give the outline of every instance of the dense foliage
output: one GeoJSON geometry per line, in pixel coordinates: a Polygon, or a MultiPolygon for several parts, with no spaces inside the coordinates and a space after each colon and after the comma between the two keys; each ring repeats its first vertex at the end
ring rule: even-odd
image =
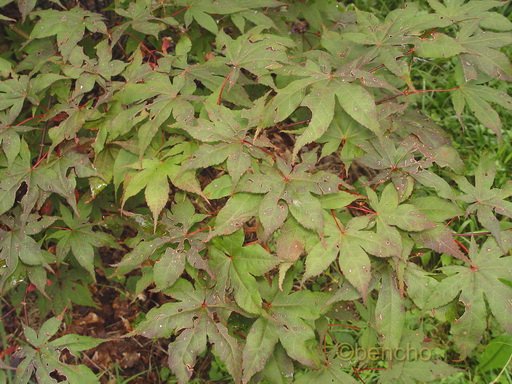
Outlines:
{"type": "Polygon", "coordinates": [[[512,351],[512,201],[512,184],[493,150],[479,154],[477,167],[465,166],[442,120],[437,124],[418,110],[424,95],[443,101],[443,109],[458,122],[459,136],[468,122],[481,125],[501,140],[505,110],[512,108],[508,92],[512,69],[505,47],[512,45],[512,24],[499,0],[430,0],[426,3],[408,3],[382,16],[331,0],[221,0],[117,1],[95,10],[88,1],[78,5],[63,1],[0,0],[0,281],[5,313],[11,307],[24,331],[2,331],[4,378],[19,383],[96,383],[103,372],[80,355],[108,340],[67,332],[75,308],[97,311],[93,292],[99,280],[117,285],[135,306],[152,296],[151,309],[127,325],[125,337],[166,341],[171,380],[247,383],[350,383],[477,382],[485,376],[505,381],[512,351]]]}

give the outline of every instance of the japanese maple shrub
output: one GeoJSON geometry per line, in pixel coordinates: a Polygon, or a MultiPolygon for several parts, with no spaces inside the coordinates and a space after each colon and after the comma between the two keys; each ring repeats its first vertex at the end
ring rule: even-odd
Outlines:
{"type": "Polygon", "coordinates": [[[512,331],[511,182],[496,184],[497,163],[492,153],[484,153],[476,170],[465,166],[446,131],[415,109],[423,94],[444,100],[444,106],[460,123],[460,135],[466,123],[485,125],[499,140],[505,128],[501,118],[512,105],[508,83],[512,78],[512,67],[505,49],[512,44],[512,22],[503,14],[502,1],[431,0],[397,7],[383,18],[337,1],[215,0],[115,1],[101,10],[67,1],[3,0],[0,4],[0,286],[5,303],[24,303],[16,309],[25,330],[17,351],[16,383],[100,382],[91,366],[66,364],[59,358],[64,349],[75,354],[96,347],[103,340],[63,332],[62,320],[72,321],[71,306],[95,306],[91,288],[99,275],[126,284],[126,294],[141,298],[144,292],[161,292],[162,301],[139,319],[129,337],[162,338],[168,340],[169,367],[179,383],[204,379],[194,366],[212,354],[234,383],[353,383],[365,379],[380,383],[438,382],[444,378],[466,380],[482,372],[500,370],[510,362],[510,335],[512,331]],[[22,316],[29,302],[37,306],[40,320],[22,316]],[[434,74],[426,88],[422,76],[428,70],[434,74]],[[113,262],[104,256],[115,252],[123,257],[113,262]]]}

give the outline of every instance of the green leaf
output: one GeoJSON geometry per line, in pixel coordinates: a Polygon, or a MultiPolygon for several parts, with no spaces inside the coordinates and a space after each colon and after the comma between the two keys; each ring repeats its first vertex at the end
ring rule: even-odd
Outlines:
{"type": "Polygon", "coordinates": [[[76,354],[76,353],[91,349],[96,347],[105,341],[103,340],[87,336],[78,335],[74,334],[67,334],[63,336],[50,342],[49,345],[56,348],[66,348],[72,353],[76,354]]]}
{"type": "Polygon", "coordinates": [[[434,361],[427,361],[417,360],[415,361],[402,361],[394,362],[392,367],[383,371],[379,378],[379,383],[384,384],[391,384],[398,383],[403,384],[414,383],[437,382],[443,378],[456,374],[458,371],[454,368],[446,363],[438,360],[434,361]]]}
{"type": "Polygon", "coordinates": [[[508,31],[512,30],[512,22],[508,18],[501,14],[496,12],[485,12],[482,16],[480,22],[480,26],[485,29],[488,29],[498,31],[508,31]]]}
{"type": "Polygon", "coordinates": [[[336,95],[340,104],[343,108],[354,120],[376,133],[380,132],[380,125],[377,119],[377,112],[373,96],[366,90],[362,87],[354,84],[341,84],[337,90],[336,95]]]}
{"type": "Polygon", "coordinates": [[[445,253],[461,260],[468,261],[467,257],[461,250],[454,238],[454,233],[443,224],[439,224],[435,228],[417,233],[411,234],[416,243],[440,253],[445,253]]]}
{"type": "Polygon", "coordinates": [[[30,14],[35,7],[37,2],[36,0],[21,0],[17,2],[18,4],[18,8],[22,16],[22,22],[24,22],[28,14],[30,14]]]}
{"type": "MultiPolygon", "coordinates": [[[[122,204],[123,206],[130,197],[134,196],[145,188],[145,199],[153,215],[155,230],[157,224],[158,218],[162,210],[168,202],[170,189],[168,178],[173,182],[179,183],[176,176],[180,170],[179,164],[184,158],[184,153],[187,153],[187,147],[177,144],[175,148],[178,153],[162,161],[154,159],[143,159],[141,166],[141,170],[133,175],[127,175],[124,182],[125,190],[124,189],[122,204]]],[[[138,165],[133,165],[134,168],[138,168],[138,165]]]]}
{"type": "Polygon", "coordinates": [[[375,232],[362,230],[369,226],[369,219],[365,217],[354,218],[345,225],[337,218],[325,213],[325,233],[326,239],[321,240],[309,251],[306,261],[306,269],[303,279],[307,279],[319,275],[338,257],[338,263],[347,280],[358,290],[362,297],[366,298],[371,277],[371,267],[368,253],[380,257],[388,257],[396,254],[396,250],[402,245],[396,243],[395,239],[389,237],[387,233],[381,232],[375,232]]]}
{"type": "Polygon", "coordinates": [[[186,253],[183,251],[176,250],[172,248],[167,248],[163,256],[154,264],[153,275],[157,290],[162,290],[172,286],[182,274],[185,268],[186,253]]]}
{"type": "Polygon", "coordinates": [[[137,244],[137,246],[124,256],[122,260],[116,265],[116,274],[119,275],[125,274],[129,272],[142,264],[142,262],[146,260],[154,254],[161,246],[170,240],[167,238],[158,238],[148,241],[142,241],[137,244]]]}
{"type": "Polygon", "coordinates": [[[497,112],[492,107],[490,103],[497,104],[507,109],[512,110],[512,97],[505,93],[489,87],[475,84],[472,81],[459,87],[452,95],[452,100],[459,120],[465,105],[471,110],[482,124],[493,131],[499,137],[501,137],[502,122],[497,112]]]}
{"type": "Polygon", "coordinates": [[[215,179],[206,186],[203,191],[204,195],[209,199],[219,199],[231,195],[233,188],[233,184],[230,175],[224,175],[215,179]]]}
{"type": "Polygon", "coordinates": [[[327,300],[329,295],[321,292],[301,291],[290,293],[285,289],[276,293],[278,287],[274,281],[272,293],[264,296],[265,301],[269,303],[268,309],[268,313],[275,322],[278,329],[279,341],[291,358],[307,366],[316,368],[320,366],[318,345],[315,335],[313,321],[317,320],[320,316],[328,310],[327,300]]]}
{"type": "Polygon", "coordinates": [[[424,308],[429,299],[430,296],[437,286],[439,282],[432,276],[434,275],[424,271],[424,270],[412,263],[408,263],[406,268],[404,277],[407,285],[407,294],[419,308],[424,308]]]}
{"type": "Polygon", "coordinates": [[[411,200],[412,205],[419,209],[420,212],[424,215],[430,220],[437,222],[442,222],[450,219],[454,217],[461,216],[463,212],[457,205],[449,201],[440,198],[435,196],[429,196],[425,197],[421,197],[411,200]]]}
{"type": "Polygon", "coordinates": [[[496,166],[493,157],[483,155],[475,172],[475,180],[473,186],[465,177],[456,177],[455,180],[463,194],[457,198],[467,204],[466,213],[470,213],[476,211],[478,220],[482,226],[490,231],[498,243],[504,250],[509,250],[512,244],[506,244],[507,239],[502,239],[503,235],[497,218],[495,213],[512,218],[512,203],[506,199],[512,194],[512,192],[504,189],[493,188],[493,185],[496,172],[496,166]]]}
{"type": "Polygon", "coordinates": [[[405,322],[405,310],[403,300],[397,286],[396,281],[390,270],[384,272],[382,279],[382,283],[375,309],[375,326],[382,338],[381,344],[383,348],[391,350],[397,348],[400,343],[405,322]]]}
{"type": "Polygon", "coordinates": [[[241,308],[250,313],[257,314],[261,313],[261,308],[262,300],[257,288],[255,276],[261,276],[273,268],[278,264],[278,260],[264,249],[258,244],[243,246],[244,236],[242,231],[238,231],[231,235],[213,239],[210,249],[210,265],[217,278],[217,285],[221,295],[225,295],[225,289],[232,286],[234,293],[235,301],[241,308]]]}
{"type": "Polygon", "coordinates": [[[85,268],[92,276],[95,276],[94,267],[94,249],[88,241],[80,236],[69,236],[69,244],[74,255],[77,260],[81,266],[85,268]]]}
{"type": "Polygon", "coordinates": [[[87,118],[90,113],[87,109],[76,109],[67,111],[69,116],[61,124],[56,127],[50,128],[48,132],[48,135],[52,141],[52,145],[50,148],[51,152],[59,144],[65,140],[70,140],[74,138],[77,133],[83,126],[87,118]]]}
{"type": "Polygon", "coordinates": [[[326,91],[323,87],[317,86],[303,99],[302,104],[310,109],[312,113],[312,118],[305,132],[297,140],[293,152],[294,156],[296,156],[301,147],[318,139],[326,132],[334,116],[335,106],[335,98],[333,93],[329,90],[326,91]]]}
{"type": "Polygon", "coordinates": [[[230,335],[225,325],[214,320],[219,316],[215,309],[228,306],[220,300],[219,295],[208,289],[195,289],[190,282],[180,279],[173,287],[172,296],[178,301],[164,304],[151,310],[147,315],[146,319],[137,326],[136,333],[147,337],[167,337],[175,332],[180,332],[177,338],[169,346],[169,357],[170,367],[178,377],[180,383],[185,383],[190,379],[197,356],[205,350],[207,338],[213,345],[214,353],[220,357],[235,380],[240,381],[242,366],[242,352],[237,339],[230,335]]]}
{"type": "Polygon", "coordinates": [[[294,382],[294,383],[298,384],[319,383],[340,383],[355,384],[359,382],[346,372],[345,372],[341,366],[334,363],[335,364],[330,364],[326,367],[322,367],[321,369],[300,374],[294,382]]]}
{"type": "Polygon", "coordinates": [[[354,201],[358,199],[357,195],[342,191],[336,193],[322,196],[319,198],[321,205],[323,209],[340,209],[349,205],[354,201]]]}
{"type": "Polygon", "coordinates": [[[215,230],[209,235],[211,237],[230,234],[238,230],[248,220],[257,215],[259,205],[261,201],[261,197],[257,195],[246,193],[237,193],[230,198],[226,204],[217,215],[215,222],[215,230]]]}
{"type": "Polygon", "coordinates": [[[297,221],[306,228],[321,232],[323,228],[322,206],[319,200],[310,193],[296,193],[291,196],[291,200],[288,204],[289,211],[297,221]]]}
{"type": "Polygon", "coordinates": [[[464,314],[450,327],[457,348],[463,356],[467,356],[478,344],[487,325],[485,320],[487,312],[484,296],[492,313],[500,325],[509,333],[512,328],[512,323],[508,314],[510,309],[502,305],[512,299],[512,288],[502,283],[499,279],[508,279],[512,270],[512,256],[501,257],[503,253],[493,238],[489,238],[482,246],[480,251],[473,239],[470,249],[471,266],[447,266],[442,269],[449,276],[441,281],[428,301],[427,307],[438,307],[447,303],[452,300],[460,293],[459,299],[464,305],[464,314]]]}
{"type": "Polygon", "coordinates": [[[286,210],[279,208],[281,212],[274,212],[275,219],[271,224],[268,218],[272,204],[276,204],[281,200],[285,201],[292,216],[304,227],[321,233],[323,228],[323,211],[320,201],[315,195],[329,195],[337,192],[340,180],[337,176],[323,171],[319,171],[313,174],[309,172],[308,163],[305,162],[298,166],[293,166],[282,159],[278,159],[274,167],[264,166],[260,167],[261,172],[244,175],[240,181],[237,189],[243,192],[268,195],[262,201],[263,206],[259,211],[260,222],[267,224],[267,228],[276,229],[284,222],[286,210]]]}
{"type": "Polygon", "coordinates": [[[73,49],[82,38],[86,28],[92,32],[107,33],[105,24],[101,21],[102,17],[100,15],[75,7],[68,11],[46,10],[34,12],[40,19],[31,32],[30,38],[43,38],[51,36],[56,36],[58,47],[64,58],[68,59],[73,49]]]}
{"type": "Polygon", "coordinates": [[[13,123],[20,113],[22,109],[25,99],[28,93],[29,80],[28,76],[20,75],[20,76],[0,82],[0,94],[1,98],[0,105],[0,111],[8,110],[6,116],[1,120],[5,120],[5,123],[9,124],[13,123]]]}
{"type": "Polygon", "coordinates": [[[195,365],[198,355],[202,353],[206,349],[207,335],[205,326],[202,323],[201,326],[183,330],[173,343],[169,344],[169,366],[177,376],[180,383],[185,383],[189,381],[193,373],[192,367],[195,365]]]}
{"type": "Polygon", "coordinates": [[[92,230],[92,224],[89,223],[88,218],[91,206],[86,206],[81,200],[78,207],[81,214],[80,218],[78,215],[72,216],[71,212],[64,206],[61,206],[61,211],[63,222],[70,228],[60,230],[50,235],[49,238],[58,239],[56,253],[60,260],[64,260],[70,250],[80,265],[95,279],[94,260],[94,249],[104,246],[109,246],[113,248],[118,247],[111,236],[106,233],[92,230]]]}
{"type": "Polygon", "coordinates": [[[169,187],[168,176],[167,174],[163,174],[159,172],[155,172],[153,176],[146,185],[145,192],[145,198],[148,205],[153,215],[154,221],[154,227],[156,230],[157,221],[160,213],[167,203],[168,202],[170,189],[169,187]]]}
{"type": "Polygon", "coordinates": [[[376,210],[379,219],[385,224],[395,226],[403,230],[410,231],[422,231],[428,229],[432,229],[435,225],[422,213],[414,206],[410,204],[399,204],[399,196],[393,184],[388,184],[382,192],[380,200],[378,200],[376,194],[371,190],[367,188],[367,192],[371,207],[376,210]]]}
{"type": "Polygon", "coordinates": [[[465,52],[465,48],[454,39],[443,33],[433,33],[430,38],[419,40],[415,45],[415,53],[421,57],[434,58],[448,58],[459,54],[465,52]]]}
{"type": "Polygon", "coordinates": [[[192,8],[190,12],[191,15],[194,19],[199,25],[215,35],[218,33],[217,24],[215,21],[211,16],[206,13],[196,9],[192,8]]]}
{"type": "Polygon", "coordinates": [[[244,347],[242,360],[243,362],[243,382],[247,383],[255,373],[260,372],[264,367],[267,361],[272,354],[275,346],[279,340],[279,336],[274,324],[265,319],[260,317],[253,324],[247,336],[246,343],[244,347]]]}
{"type": "Polygon", "coordinates": [[[486,347],[482,354],[480,355],[478,367],[479,371],[484,372],[501,369],[507,365],[512,354],[512,336],[508,335],[503,335],[492,339],[486,347]]]}

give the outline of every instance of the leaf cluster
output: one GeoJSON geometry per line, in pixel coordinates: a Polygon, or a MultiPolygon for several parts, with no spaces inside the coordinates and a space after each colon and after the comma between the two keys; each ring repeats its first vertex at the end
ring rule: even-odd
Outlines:
{"type": "MultiPolygon", "coordinates": [[[[501,13],[502,1],[431,0],[394,9],[384,17],[333,1],[221,0],[115,1],[103,13],[58,2],[0,0],[0,27],[4,34],[0,57],[0,292],[14,303],[32,286],[42,314],[58,314],[74,305],[95,306],[87,284],[94,284],[98,275],[117,281],[134,281],[130,295],[159,291],[166,300],[145,314],[129,336],[168,339],[169,366],[180,384],[197,377],[198,361],[213,353],[236,383],[355,382],[361,372],[375,368],[375,360],[345,359],[338,350],[348,336],[355,347],[395,351],[411,346],[435,351],[428,362],[417,358],[399,360],[391,353],[381,355],[378,383],[432,382],[460,371],[425,340],[433,338],[462,359],[479,357],[479,370],[496,369],[496,362],[488,357],[506,334],[512,332],[512,233],[512,181],[495,186],[496,161],[492,153],[483,154],[476,170],[467,170],[448,133],[416,110],[417,95],[448,93],[454,115],[463,129],[468,113],[500,139],[505,122],[499,115],[512,105],[506,86],[512,79],[512,64],[503,49],[512,44],[512,22],[501,13]],[[424,89],[415,69],[420,65],[442,69],[440,83],[451,87],[424,89]],[[332,330],[341,322],[356,333],[332,330]],[[457,233],[470,220],[475,231],[457,233]],[[123,255],[116,261],[104,256],[115,253],[123,255]]],[[[37,332],[26,324],[17,375],[24,384],[34,376],[39,383],[57,382],[50,376],[56,371],[71,383],[99,381],[85,365],[66,366],[59,358],[62,347],[73,353],[96,347],[100,341],[85,336],[65,335],[52,341],[62,322],[51,316],[37,332]]]]}

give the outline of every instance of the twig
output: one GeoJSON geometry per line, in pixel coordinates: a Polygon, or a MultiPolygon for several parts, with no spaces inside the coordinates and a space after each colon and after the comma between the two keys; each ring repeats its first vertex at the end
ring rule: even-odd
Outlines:
{"type": "Polygon", "coordinates": [[[340,327],[354,330],[358,331],[362,328],[359,327],[345,324],[337,323],[329,323],[328,326],[331,327],[340,327]]]}
{"type": "MultiPolygon", "coordinates": [[[[40,143],[40,149],[38,157],[38,161],[40,160],[43,155],[46,137],[49,126],[49,120],[47,120],[44,126],[40,143]]],[[[51,96],[48,102],[48,109],[50,108],[51,100],[51,96]]]]}
{"type": "Polygon", "coordinates": [[[459,89],[460,87],[457,87],[459,86],[447,89],[435,89],[417,90],[413,90],[407,89],[398,94],[390,96],[386,98],[376,101],[375,105],[379,105],[383,103],[394,99],[403,96],[407,96],[416,94],[429,93],[436,93],[451,92],[459,89]]]}
{"type": "Polygon", "coordinates": [[[491,234],[491,232],[490,231],[487,231],[483,232],[476,232],[460,233],[455,233],[453,234],[454,236],[463,237],[483,236],[486,236],[491,234]]]}
{"type": "Polygon", "coordinates": [[[227,84],[230,80],[234,70],[234,68],[232,68],[229,73],[228,73],[224,79],[223,84],[222,82],[221,86],[217,100],[217,105],[221,105],[222,101],[222,96],[225,88],[227,84]]]}

